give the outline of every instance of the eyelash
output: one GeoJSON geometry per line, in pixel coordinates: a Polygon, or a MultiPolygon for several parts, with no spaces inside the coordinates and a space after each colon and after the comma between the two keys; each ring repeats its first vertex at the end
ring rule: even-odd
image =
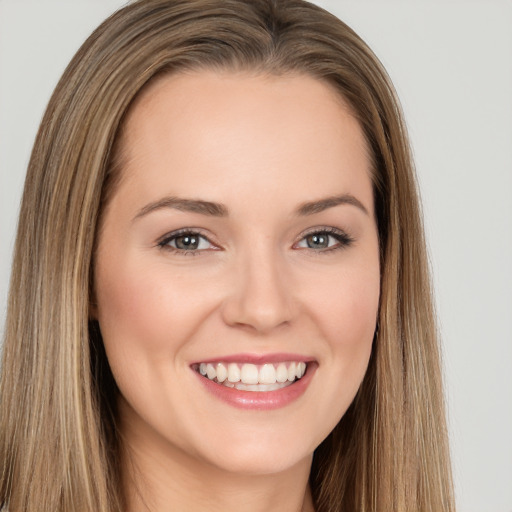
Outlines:
{"type": "Polygon", "coordinates": [[[311,248],[309,248],[311,252],[316,254],[330,252],[348,248],[353,244],[355,240],[349,235],[345,232],[339,229],[331,227],[325,227],[327,228],[314,229],[301,235],[301,237],[294,245],[296,245],[305,239],[309,236],[314,235],[322,235],[333,238],[339,243],[332,247],[328,247],[323,249],[318,250],[311,248]]]}
{"type": "MultiPolygon", "coordinates": [[[[322,249],[304,248],[309,250],[314,253],[323,253],[336,251],[350,247],[355,242],[353,238],[343,231],[332,227],[327,228],[315,229],[301,235],[300,239],[292,245],[294,247],[309,236],[314,235],[332,237],[339,243],[334,246],[322,249]]],[[[196,229],[184,228],[166,235],[163,239],[158,242],[157,246],[164,250],[181,255],[197,256],[205,250],[201,249],[188,250],[176,248],[169,245],[170,243],[178,238],[186,236],[197,237],[207,241],[209,244],[214,245],[206,236],[196,229]]]]}
{"type": "Polygon", "coordinates": [[[196,229],[184,228],[177,231],[172,232],[167,235],[156,245],[162,249],[174,253],[181,255],[191,256],[195,256],[199,255],[203,251],[197,249],[191,250],[181,249],[173,247],[169,245],[172,241],[178,238],[186,236],[197,237],[207,241],[210,244],[214,245],[206,236],[196,229]]]}

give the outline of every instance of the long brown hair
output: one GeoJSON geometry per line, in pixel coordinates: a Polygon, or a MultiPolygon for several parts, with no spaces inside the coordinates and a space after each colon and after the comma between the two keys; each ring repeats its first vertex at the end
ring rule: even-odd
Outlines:
{"type": "Polygon", "coordinates": [[[121,511],[124,503],[119,476],[119,447],[116,428],[116,386],[109,369],[97,327],[88,320],[95,244],[101,212],[118,179],[115,144],[128,108],[144,86],[158,75],[194,69],[245,70],[274,74],[304,74],[332,84],[350,104],[363,129],[372,153],[374,193],[381,250],[381,300],[377,330],[368,371],[352,405],[334,430],[315,452],[310,479],[316,511],[454,511],[437,337],[421,217],[412,161],[400,107],[390,80],[375,55],[349,27],[328,12],[302,0],[139,0],[116,12],[90,36],[68,66],[51,99],[39,131],[28,168],[15,249],[4,345],[0,395],[0,505],[12,511],[121,511]]]}

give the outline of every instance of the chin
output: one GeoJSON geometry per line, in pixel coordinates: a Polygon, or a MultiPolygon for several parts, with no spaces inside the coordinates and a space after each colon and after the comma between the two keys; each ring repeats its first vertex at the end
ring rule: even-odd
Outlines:
{"type": "Polygon", "coordinates": [[[242,476],[263,476],[279,474],[303,464],[310,466],[312,459],[312,453],[305,453],[298,457],[296,453],[279,453],[255,448],[254,450],[247,451],[243,453],[229,453],[220,461],[214,461],[213,465],[225,472],[236,474],[242,476]]]}
{"type": "Polygon", "coordinates": [[[237,427],[236,431],[224,430],[209,443],[200,445],[197,456],[209,462],[209,464],[227,472],[242,475],[268,475],[282,473],[301,464],[310,465],[314,451],[328,432],[306,435],[303,431],[292,427],[292,430],[265,428],[251,430],[237,427]]]}

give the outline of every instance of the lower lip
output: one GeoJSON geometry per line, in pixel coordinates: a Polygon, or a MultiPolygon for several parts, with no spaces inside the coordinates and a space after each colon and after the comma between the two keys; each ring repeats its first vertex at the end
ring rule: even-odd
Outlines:
{"type": "Polygon", "coordinates": [[[266,392],[256,391],[245,391],[234,388],[230,388],[212,381],[193,370],[207,390],[217,398],[227,403],[232,406],[242,409],[259,410],[270,410],[282,408],[296,400],[304,394],[312,379],[317,366],[315,363],[308,363],[307,370],[303,377],[297,380],[292,384],[280,389],[266,392]]]}

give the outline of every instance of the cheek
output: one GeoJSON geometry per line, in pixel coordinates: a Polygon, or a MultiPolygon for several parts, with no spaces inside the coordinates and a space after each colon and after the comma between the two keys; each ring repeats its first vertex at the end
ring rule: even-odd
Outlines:
{"type": "Polygon", "coordinates": [[[353,283],[346,283],[342,291],[338,292],[338,296],[333,298],[331,309],[331,314],[333,321],[331,325],[333,335],[339,342],[342,347],[357,349],[358,346],[367,342],[369,338],[373,338],[377,317],[379,298],[379,284],[378,280],[370,280],[368,281],[353,283]],[[335,304],[339,304],[338,308],[335,304]]]}
{"type": "MultiPolygon", "coordinates": [[[[380,277],[378,263],[374,264],[373,260],[366,265],[349,267],[347,270],[332,276],[329,284],[330,292],[326,294],[317,294],[316,309],[314,315],[315,323],[320,329],[322,338],[327,341],[327,349],[323,364],[332,394],[330,397],[334,424],[340,419],[352,401],[365,375],[372,349],[379,305],[380,287],[380,277]],[[334,401],[339,405],[333,408],[334,401]]],[[[327,396],[325,406],[329,406],[327,396]]]]}
{"type": "Polygon", "coordinates": [[[378,289],[363,294],[358,290],[338,298],[340,306],[337,310],[331,309],[330,321],[326,320],[325,324],[329,331],[326,335],[330,343],[329,347],[332,367],[333,389],[344,390],[340,392],[342,412],[343,413],[354,398],[366,372],[373,344],[378,306],[378,289]]]}
{"type": "Polygon", "coordinates": [[[158,266],[139,265],[136,260],[125,262],[112,257],[113,264],[98,267],[97,276],[96,292],[98,303],[98,317],[106,349],[113,371],[116,366],[121,372],[127,367],[131,367],[136,363],[142,366],[144,361],[153,363],[179,357],[179,350],[197,327],[200,318],[206,314],[205,298],[200,283],[191,282],[189,275],[186,280],[177,273],[169,276],[169,269],[158,266]]]}
{"type": "Polygon", "coordinates": [[[318,325],[323,331],[324,337],[329,340],[332,350],[355,350],[372,340],[376,324],[379,303],[380,289],[380,277],[378,263],[356,266],[332,274],[325,282],[325,289],[329,289],[328,293],[317,291],[314,297],[316,311],[315,316],[318,325]]]}

